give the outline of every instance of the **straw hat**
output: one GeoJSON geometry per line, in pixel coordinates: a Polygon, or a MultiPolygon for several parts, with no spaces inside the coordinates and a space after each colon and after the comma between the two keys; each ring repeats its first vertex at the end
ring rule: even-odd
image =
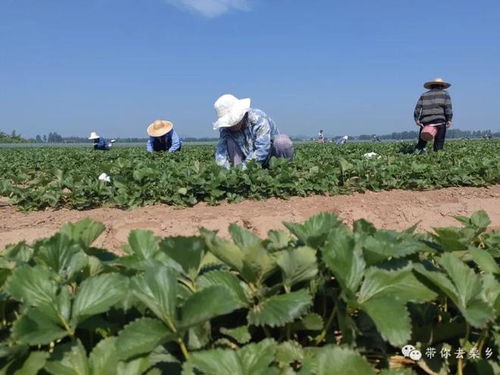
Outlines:
{"type": "Polygon", "coordinates": [[[220,128],[231,127],[239,123],[250,108],[251,103],[251,99],[247,98],[243,99],[239,99],[232,95],[228,94],[222,96],[215,102],[214,106],[218,119],[217,121],[213,123],[213,129],[216,130],[220,128]]]}
{"type": "Polygon", "coordinates": [[[172,130],[174,125],[170,122],[161,120],[157,120],[148,126],[147,131],[148,135],[152,137],[160,137],[166,134],[172,130]]]}
{"type": "Polygon", "coordinates": [[[424,88],[429,89],[434,85],[440,85],[444,87],[442,88],[448,88],[452,85],[451,84],[446,82],[441,78],[436,78],[432,81],[427,82],[424,84],[424,88]]]}
{"type": "Polygon", "coordinates": [[[91,132],[91,133],[88,139],[91,140],[98,139],[101,137],[95,132],[91,132]]]}

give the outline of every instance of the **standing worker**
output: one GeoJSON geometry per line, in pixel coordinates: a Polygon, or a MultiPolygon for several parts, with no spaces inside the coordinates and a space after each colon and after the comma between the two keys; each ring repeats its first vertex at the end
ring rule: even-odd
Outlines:
{"type": "Polygon", "coordinates": [[[436,129],[431,129],[435,134],[433,147],[434,151],[442,150],[445,142],[446,131],[451,125],[453,116],[451,99],[449,94],[445,89],[449,88],[452,84],[445,82],[442,78],[437,78],[432,81],[426,82],[423,87],[429,90],[421,95],[416,105],[414,113],[414,119],[416,123],[420,128],[419,135],[419,140],[415,151],[421,154],[426,153],[425,149],[427,141],[422,138],[422,130],[426,127],[433,127],[436,129]]]}
{"type": "Polygon", "coordinates": [[[320,130],[318,136],[318,143],[325,143],[324,131],[322,130],[320,130]]]}
{"type": "Polygon", "coordinates": [[[100,137],[94,130],[90,135],[88,139],[93,141],[93,149],[96,150],[109,150],[112,146],[112,144],[116,141],[113,139],[108,142],[106,138],[100,137]]]}
{"type": "Polygon", "coordinates": [[[220,130],[220,136],[217,146],[215,160],[218,165],[228,168],[239,165],[245,166],[249,161],[254,160],[263,166],[267,166],[271,157],[292,159],[294,155],[293,143],[287,135],[280,133],[273,120],[262,110],[251,108],[251,99],[239,99],[232,95],[226,94],[219,98],[214,105],[218,119],[213,125],[214,130],[220,130]]]}
{"type": "Polygon", "coordinates": [[[147,152],[160,151],[175,152],[181,150],[182,143],[177,134],[173,128],[173,124],[169,121],[157,120],[148,126],[147,131],[149,138],[147,142],[147,152]]]}

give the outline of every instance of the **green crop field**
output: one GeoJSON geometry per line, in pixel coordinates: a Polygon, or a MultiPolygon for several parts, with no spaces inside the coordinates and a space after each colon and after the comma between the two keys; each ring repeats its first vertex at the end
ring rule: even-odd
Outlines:
{"type": "Polygon", "coordinates": [[[319,214],[303,224],[286,224],[288,231],[270,231],[267,240],[235,225],[230,226],[232,241],[222,239],[214,233],[203,229],[198,236],[159,238],[146,230],[131,231],[123,258],[92,245],[105,227],[88,219],[64,226],[58,234],[30,245],[23,243],[7,247],[0,255],[0,372],[4,374],[103,375],[143,374],[196,375],[334,375],[499,374],[499,345],[500,285],[499,281],[500,231],[487,231],[489,219],[483,211],[469,217],[458,217],[463,228],[439,228],[432,234],[414,234],[414,228],[401,232],[379,230],[364,220],[356,221],[351,230],[331,214],[319,214]],[[409,358],[402,358],[401,349],[408,344],[414,345],[409,358]],[[455,356],[458,347],[466,353],[463,358],[455,356]],[[451,354],[447,357],[438,355],[445,350],[451,354]],[[475,347],[477,358],[469,358],[475,347]],[[436,352],[429,358],[429,347],[436,352]]]}
{"type": "Polygon", "coordinates": [[[342,146],[313,144],[297,145],[295,161],[273,160],[269,169],[250,164],[246,170],[239,168],[228,170],[221,169],[213,162],[214,146],[187,146],[181,152],[173,154],[147,154],[143,148],[119,148],[106,152],[95,152],[89,149],[77,148],[0,149],[0,196],[7,197],[22,210],[38,210],[46,207],[84,209],[101,206],[112,206],[126,208],[162,203],[171,205],[188,206],[201,202],[213,204],[223,201],[237,201],[243,199],[287,198],[293,196],[306,196],[314,194],[343,194],[356,191],[402,189],[420,190],[454,186],[485,186],[500,183],[500,141],[457,141],[446,144],[446,152],[414,156],[411,143],[387,143],[383,144],[355,143],[342,146]],[[370,159],[362,157],[366,152],[376,152],[381,157],[370,159]],[[98,176],[104,172],[110,176],[110,182],[99,181],[98,176]]]}

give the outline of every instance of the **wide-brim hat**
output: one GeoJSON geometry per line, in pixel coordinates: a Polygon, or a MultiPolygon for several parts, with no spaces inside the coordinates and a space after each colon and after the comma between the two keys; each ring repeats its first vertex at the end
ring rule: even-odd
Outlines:
{"type": "Polygon", "coordinates": [[[88,139],[91,140],[98,139],[101,137],[95,132],[91,132],[91,133],[88,139]]]}
{"type": "Polygon", "coordinates": [[[213,129],[216,130],[220,128],[232,127],[240,122],[243,118],[250,108],[251,104],[251,98],[239,99],[232,95],[227,94],[223,95],[215,102],[214,107],[218,118],[216,122],[213,123],[213,129]]]}
{"type": "Polygon", "coordinates": [[[148,126],[147,131],[148,135],[154,137],[160,137],[166,134],[172,130],[173,129],[173,125],[171,122],[167,121],[160,120],[156,120],[148,126]]]}
{"type": "Polygon", "coordinates": [[[440,85],[444,88],[448,88],[452,85],[451,84],[446,82],[441,78],[437,78],[433,80],[425,83],[424,86],[424,88],[428,89],[432,89],[430,88],[435,85],[440,85]]]}

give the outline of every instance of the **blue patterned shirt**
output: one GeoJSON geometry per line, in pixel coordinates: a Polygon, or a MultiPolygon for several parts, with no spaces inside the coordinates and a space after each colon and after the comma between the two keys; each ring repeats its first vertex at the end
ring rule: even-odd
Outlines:
{"type": "Polygon", "coordinates": [[[251,108],[248,112],[248,120],[243,130],[239,132],[232,132],[227,128],[220,129],[220,137],[217,146],[215,160],[217,164],[228,169],[230,164],[227,146],[227,140],[230,136],[239,147],[244,156],[243,167],[249,160],[254,160],[261,164],[267,161],[271,151],[272,141],[276,135],[280,134],[278,129],[275,123],[267,114],[260,110],[251,108]]]}

